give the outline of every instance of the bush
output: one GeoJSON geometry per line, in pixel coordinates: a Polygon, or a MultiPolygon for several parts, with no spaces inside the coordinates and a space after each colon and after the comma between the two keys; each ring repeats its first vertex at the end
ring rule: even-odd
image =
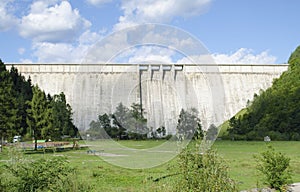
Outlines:
{"type": "Polygon", "coordinates": [[[70,166],[66,158],[62,157],[52,157],[54,158],[46,159],[42,158],[34,161],[30,161],[22,159],[17,159],[10,164],[0,167],[1,172],[0,175],[0,191],[4,191],[8,192],[13,191],[31,192],[46,191],[59,191],[63,192],[74,191],[89,191],[89,187],[81,183],[79,183],[76,174],[76,170],[70,166]]]}
{"type": "Polygon", "coordinates": [[[237,191],[236,183],[229,177],[227,165],[224,162],[221,157],[219,157],[215,151],[211,150],[202,155],[199,152],[199,150],[194,153],[189,149],[185,149],[179,156],[179,168],[180,173],[179,180],[176,186],[176,191],[188,191],[211,192],[228,191],[232,192],[237,191]]]}
{"type": "Polygon", "coordinates": [[[273,188],[280,191],[288,184],[291,182],[291,177],[290,164],[290,159],[289,157],[285,157],[282,153],[278,152],[276,152],[274,148],[272,146],[268,145],[268,149],[264,152],[262,152],[259,156],[255,156],[255,157],[257,161],[257,170],[261,173],[263,174],[265,184],[269,185],[269,187],[273,188]]]}

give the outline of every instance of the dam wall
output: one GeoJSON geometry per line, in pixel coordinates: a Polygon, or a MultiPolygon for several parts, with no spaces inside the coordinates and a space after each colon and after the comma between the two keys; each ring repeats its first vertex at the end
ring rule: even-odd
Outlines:
{"type": "MultiPolygon", "coordinates": [[[[199,65],[189,64],[176,65],[172,64],[152,64],[146,65],[124,64],[87,64],[83,65],[77,64],[14,64],[21,74],[28,78],[30,76],[33,84],[38,84],[46,93],[57,94],[64,92],[68,102],[72,107],[74,113],[73,116],[75,125],[81,130],[85,130],[89,128],[89,124],[92,120],[96,120],[98,115],[105,113],[110,113],[114,112],[117,105],[121,102],[128,107],[133,103],[141,103],[145,111],[145,115],[148,120],[148,127],[157,128],[164,125],[169,133],[174,133],[181,108],[195,108],[199,111],[199,115],[205,130],[211,124],[218,125],[231,117],[246,106],[248,100],[252,100],[254,94],[271,86],[274,79],[279,77],[289,66],[285,64],[263,65],[242,65],[224,64],[220,65],[208,64],[203,64],[199,65]]],[[[9,69],[12,65],[10,64],[6,66],[9,69]]]]}

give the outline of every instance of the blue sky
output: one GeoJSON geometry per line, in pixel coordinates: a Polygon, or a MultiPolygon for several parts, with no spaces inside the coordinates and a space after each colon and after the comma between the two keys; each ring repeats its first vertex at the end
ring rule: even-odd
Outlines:
{"type": "Polygon", "coordinates": [[[84,52],[96,42],[110,34],[124,28],[144,23],[161,23],[181,28],[200,40],[211,53],[217,63],[286,63],[291,52],[300,44],[299,34],[300,30],[299,20],[300,16],[300,1],[296,0],[164,0],[122,0],[118,1],[108,0],[71,0],[67,1],[55,0],[1,0],[0,5],[0,58],[6,63],[62,63],[79,62],[84,52]]]}

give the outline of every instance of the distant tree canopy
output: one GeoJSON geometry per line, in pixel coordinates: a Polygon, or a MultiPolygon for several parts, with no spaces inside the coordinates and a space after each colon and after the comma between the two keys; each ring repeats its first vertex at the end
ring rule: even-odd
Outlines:
{"type": "Polygon", "coordinates": [[[139,104],[133,103],[129,109],[121,103],[119,103],[115,110],[113,114],[107,114],[99,115],[97,121],[92,121],[90,124],[90,128],[85,132],[95,139],[105,138],[128,139],[143,139],[147,138],[147,134],[149,130],[146,125],[147,120],[144,116],[144,109],[141,110],[139,104]]]}
{"type": "Polygon", "coordinates": [[[199,116],[199,112],[194,108],[193,108],[185,110],[183,108],[180,112],[177,126],[176,128],[178,136],[183,138],[184,139],[188,139],[199,138],[203,136],[203,133],[200,118],[197,116],[199,116]]]}
{"type": "Polygon", "coordinates": [[[245,114],[238,117],[232,117],[229,122],[230,126],[229,135],[235,139],[250,140],[262,140],[264,136],[269,136],[273,140],[300,140],[300,67],[300,45],[291,55],[289,59],[289,69],[281,75],[280,78],[273,80],[273,86],[264,91],[261,91],[259,95],[254,95],[254,99],[250,104],[245,114]]]}
{"type": "Polygon", "coordinates": [[[2,61],[0,59],[0,136],[1,142],[4,138],[11,142],[14,135],[21,135],[28,139],[34,138],[35,140],[40,139],[45,139],[60,140],[64,134],[73,137],[77,135],[78,131],[72,122],[72,110],[70,105],[66,103],[66,99],[64,93],[61,93],[52,97],[51,95],[46,96],[44,90],[43,92],[37,85],[32,87],[31,78],[27,79],[19,73],[17,69],[13,67],[8,71],[2,61]]]}
{"type": "MultiPolygon", "coordinates": [[[[99,115],[97,120],[90,123],[90,127],[85,133],[93,139],[103,139],[107,138],[122,139],[133,139],[137,140],[144,139],[167,139],[171,137],[171,135],[167,135],[167,129],[162,125],[155,128],[151,127],[147,127],[147,120],[144,116],[145,112],[138,103],[134,103],[128,108],[120,102],[114,111],[111,115],[106,113],[99,115]]],[[[198,117],[198,111],[194,108],[186,110],[182,109],[179,116],[178,121],[176,129],[178,136],[182,139],[188,139],[199,138],[203,137],[204,132],[203,132],[200,119],[198,117]]]]}

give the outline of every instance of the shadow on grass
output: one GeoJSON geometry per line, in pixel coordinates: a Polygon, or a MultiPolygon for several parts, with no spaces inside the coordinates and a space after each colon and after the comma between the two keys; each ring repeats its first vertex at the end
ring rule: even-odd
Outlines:
{"type": "Polygon", "coordinates": [[[33,149],[26,149],[24,150],[24,154],[29,154],[27,155],[34,154],[38,154],[53,153],[57,153],[66,152],[74,150],[86,150],[89,148],[85,146],[83,147],[81,147],[77,149],[72,147],[67,147],[51,148],[43,148],[35,150],[33,149]]]}

